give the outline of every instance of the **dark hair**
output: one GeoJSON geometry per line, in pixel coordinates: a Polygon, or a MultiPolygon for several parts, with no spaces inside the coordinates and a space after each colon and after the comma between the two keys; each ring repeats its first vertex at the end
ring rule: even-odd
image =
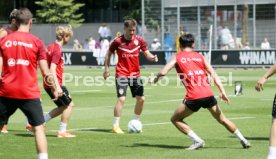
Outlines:
{"type": "Polygon", "coordinates": [[[28,8],[21,8],[21,10],[20,8],[16,17],[16,20],[19,25],[27,25],[29,21],[29,20],[33,18],[33,14],[31,12],[28,8]]]}
{"type": "Polygon", "coordinates": [[[194,43],[195,39],[193,35],[191,34],[184,34],[186,35],[181,35],[179,39],[180,46],[183,48],[189,47],[192,48],[192,46],[194,43]]]}
{"type": "Polygon", "coordinates": [[[10,14],[9,19],[9,23],[11,23],[13,19],[16,19],[17,14],[18,16],[19,10],[17,9],[13,9],[11,13],[10,14]]]}
{"type": "Polygon", "coordinates": [[[130,26],[136,26],[137,24],[136,20],[132,18],[129,18],[125,20],[124,23],[124,27],[126,27],[126,28],[130,26]]]}

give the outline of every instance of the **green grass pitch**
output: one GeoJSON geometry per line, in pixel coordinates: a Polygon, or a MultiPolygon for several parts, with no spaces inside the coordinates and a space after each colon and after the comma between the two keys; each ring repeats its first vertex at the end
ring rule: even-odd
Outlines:
{"type": "MultiPolygon", "coordinates": [[[[170,122],[170,118],[176,107],[181,102],[186,90],[181,85],[177,84],[177,76],[174,69],[167,76],[169,82],[167,86],[160,86],[166,84],[166,78],[158,86],[145,85],[145,105],[141,120],[143,124],[143,133],[139,134],[131,134],[117,135],[110,132],[113,121],[113,107],[116,101],[115,86],[110,86],[113,79],[106,83],[102,87],[103,82],[94,77],[102,76],[102,69],[72,68],[66,68],[67,86],[75,103],[75,107],[68,128],[78,137],[69,139],[62,139],[56,138],[54,130],[58,130],[60,117],[55,118],[47,124],[47,135],[49,151],[49,158],[54,159],[184,159],[265,159],[268,151],[269,133],[271,122],[271,109],[276,87],[276,78],[272,77],[266,84],[263,92],[259,93],[254,90],[254,86],[259,77],[264,74],[266,70],[258,69],[241,70],[227,69],[218,69],[217,73],[228,80],[232,78],[232,84],[235,81],[242,81],[244,88],[242,96],[230,96],[231,104],[228,105],[218,100],[219,104],[226,116],[232,120],[238,127],[241,132],[247,137],[253,146],[249,149],[243,149],[238,140],[223,127],[215,121],[207,110],[202,109],[185,120],[193,129],[197,134],[205,140],[206,144],[206,148],[194,151],[188,151],[184,149],[192,144],[191,140],[186,136],[180,133],[170,122]],[[74,80],[68,80],[74,76],[74,80]]],[[[32,135],[25,131],[25,119],[23,114],[18,110],[11,118],[9,124],[9,134],[0,134],[0,159],[26,159],[37,158],[36,152],[34,146],[34,140],[32,135]]],[[[122,129],[127,132],[127,122],[132,119],[135,101],[128,90],[127,98],[120,124],[122,129]]],[[[46,94],[42,89],[42,100],[45,113],[55,107],[46,94]]],[[[148,76],[152,73],[157,73],[160,68],[141,68],[142,76],[148,76]]],[[[226,92],[230,95],[234,95],[234,86],[229,85],[229,81],[224,81],[226,92]]],[[[215,94],[219,95],[217,87],[213,87],[215,94]]],[[[113,76],[115,71],[111,69],[113,76]]]]}

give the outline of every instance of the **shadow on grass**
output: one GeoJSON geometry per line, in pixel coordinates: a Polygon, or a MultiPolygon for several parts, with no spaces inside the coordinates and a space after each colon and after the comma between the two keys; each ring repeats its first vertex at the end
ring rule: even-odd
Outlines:
{"type": "Polygon", "coordinates": [[[112,133],[111,130],[112,129],[98,129],[90,128],[92,129],[88,128],[90,129],[81,129],[76,131],[88,131],[101,132],[108,133],[112,133]]]}
{"type": "Polygon", "coordinates": [[[158,148],[173,149],[184,149],[188,147],[181,146],[171,145],[157,144],[140,143],[135,143],[131,146],[124,146],[127,147],[153,147],[158,148]]]}
{"type": "MultiPolygon", "coordinates": [[[[269,140],[269,137],[245,137],[246,139],[251,140],[259,141],[264,140],[264,141],[269,140]]],[[[235,136],[231,136],[231,138],[237,138],[235,136]]]]}
{"type": "MultiPolygon", "coordinates": [[[[26,137],[34,137],[34,135],[30,133],[28,134],[14,134],[15,136],[26,137]]],[[[52,137],[56,138],[58,136],[54,135],[48,135],[46,134],[47,139],[49,137],[54,138],[52,137]]]]}
{"type": "MultiPolygon", "coordinates": [[[[124,146],[127,147],[153,147],[157,148],[172,149],[182,149],[184,150],[190,146],[184,146],[168,145],[156,144],[140,143],[136,143],[131,146],[124,146]]],[[[216,146],[208,147],[210,146],[206,146],[202,149],[244,149],[241,147],[227,147],[223,146],[219,147],[220,146],[216,146]]]]}
{"type": "Polygon", "coordinates": [[[263,140],[267,140],[268,142],[269,138],[270,137],[244,137],[249,140],[254,140],[258,141],[263,140]]]}

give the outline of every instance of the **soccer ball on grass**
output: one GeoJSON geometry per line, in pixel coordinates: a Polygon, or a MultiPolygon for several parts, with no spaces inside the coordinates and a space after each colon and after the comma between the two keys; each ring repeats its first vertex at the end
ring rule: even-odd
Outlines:
{"type": "Polygon", "coordinates": [[[142,123],[138,120],[132,119],[134,120],[129,121],[128,125],[128,129],[129,133],[141,133],[142,131],[142,123]]]}

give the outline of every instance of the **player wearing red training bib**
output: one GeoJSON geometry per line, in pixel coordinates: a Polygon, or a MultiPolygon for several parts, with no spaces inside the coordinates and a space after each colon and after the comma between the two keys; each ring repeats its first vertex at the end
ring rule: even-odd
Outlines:
{"type": "MultiPolygon", "coordinates": [[[[9,18],[10,26],[6,28],[1,29],[0,32],[0,39],[12,33],[18,29],[18,26],[16,24],[16,16],[18,12],[18,10],[17,9],[13,9],[13,10],[10,14],[9,18]]],[[[6,125],[4,125],[0,131],[2,133],[8,133],[7,127],[7,123],[6,125]]],[[[8,124],[8,121],[7,122],[8,124]]]]}
{"type": "MultiPolygon", "coordinates": [[[[76,137],[76,136],[68,132],[67,131],[67,125],[71,115],[74,104],[68,90],[67,89],[63,84],[64,62],[64,60],[62,50],[62,46],[67,44],[70,39],[73,35],[73,32],[71,26],[58,26],[56,29],[56,42],[53,43],[48,46],[48,54],[47,58],[50,70],[54,77],[59,96],[59,98],[55,101],[54,101],[57,106],[57,108],[55,108],[48,113],[45,114],[44,117],[46,123],[53,118],[54,118],[59,115],[61,115],[61,121],[59,130],[57,134],[57,137],[62,138],[69,138],[76,137]]],[[[44,81],[44,88],[45,90],[51,98],[54,98],[54,96],[51,91],[51,90],[44,81]]]]}
{"type": "Polygon", "coordinates": [[[5,124],[10,116],[19,108],[26,116],[33,128],[36,145],[36,149],[38,153],[39,159],[48,159],[47,148],[47,142],[43,125],[44,121],[42,108],[40,100],[40,91],[38,83],[37,70],[37,66],[40,67],[42,74],[51,86],[55,98],[56,100],[57,94],[55,90],[55,84],[52,76],[47,66],[45,46],[41,40],[30,33],[29,31],[32,25],[32,13],[26,8],[24,8],[19,10],[16,16],[16,21],[19,26],[18,31],[8,35],[0,41],[0,68],[1,72],[0,87],[0,129],[5,124]]]}
{"type": "Polygon", "coordinates": [[[18,11],[17,9],[13,9],[13,10],[10,14],[9,18],[10,26],[1,30],[0,31],[0,39],[8,35],[9,34],[13,33],[14,32],[18,29],[18,26],[16,24],[16,15],[18,11]]]}
{"type": "Polygon", "coordinates": [[[134,112],[134,119],[138,120],[142,112],[144,103],[144,90],[142,82],[140,76],[139,57],[140,51],[143,51],[144,55],[149,61],[155,62],[159,61],[156,55],[152,55],[149,51],[144,40],[140,36],[135,35],[137,23],[134,19],[127,19],[124,23],[124,29],[125,33],[122,35],[114,39],[110,46],[109,50],[107,52],[105,59],[105,70],[103,75],[106,80],[110,75],[109,71],[110,57],[113,52],[116,52],[118,56],[118,62],[116,68],[116,83],[117,97],[117,102],[114,109],[114,122],[112,130],[113,133],[120,133],[120,134],[124,133],[119,126],[119,122],[126,95],[128,85],[131,90],[132,96],[136,98],[136,104],[134,112]]]}
{"type": "Polygon", "coordinates": [[[237,128],[234,123],[225,117],[223,113],[220,109],[215,98],[210,86],[206,72],[212,77],[216,85],[221,93],[221,99],[228,103],[229,101],[222,84],[219,78],[211,66],[203,56],[198,53],[193,51],[194,45],[194,38],[192,34],[185,34],[187,35],[182,35],[179,39],[180,44],[182,51],[173,56],[169,63],[163,68],[155,78],[151,78],[150,81],[155,83],[163,76],[164,76],[174,67],[176,68],[178,75],[186,89],[186,95],[183,101],[176,109],[171,119],[172,123],[183,133],[189,136],[194,142],[187,150],[193,150],[204,147],[205,142],[194,132],[187,123],[182,121],[187,117],[196,112],[202,107],[208,109],[215,119],[225,127],[225,128],[238,137],[244,149],[245,148],[249,148],[250,144],[244,137],[237,128]]]}

